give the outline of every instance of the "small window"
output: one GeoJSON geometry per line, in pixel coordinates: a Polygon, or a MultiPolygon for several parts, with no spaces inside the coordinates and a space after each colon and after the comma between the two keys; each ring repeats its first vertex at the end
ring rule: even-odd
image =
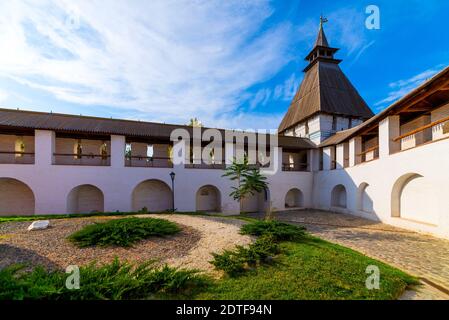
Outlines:
{"type": "Polygon", "coordinates": [[[348,128],[352,128],[352,118],[349,118],[348,128]]]}
{"type": "Polygon", "coordinates": [[[319,169],[320,171],[324,170],[324,153],[322,147],[319,152],[319,169]]]}
{"type": "Polygon", "coordinates": [[[74,151],[75,155],[74,158],[77,159],[81,159],[82,157],[82,146],[81,139],[80,139],[76,142],[75,147],[75,151],[74,149],[75,153],[74,151]]]}
{"type": "Polygon", "coordinates": [[[108,150],[107,143],[105,142],[103,142],[100,148],[100,152],[101,158],[102,160],[106,160],[108,156],[108,150]]]}
{"type": "Polygon", "coordinates": [[[335,116],[333,116],[332,123],[332,130],[335,131],[337,130],[337,117],[335,116]]]}
{"type": "Polygon", "coordinates": [[[305,124],[305,132],[306,136],[309,135],[309,126],[307,121],[305,124]]]}
{"type": "Polygon", "coordinates": [[[154,148],[152,144],[148,144],[147,147],[147,157],[152,158],[154,155],[154,148]]]}
{"type": "Polygon", "coordinates": [[[25,150],[25,145],[23,139],[23,137],[18,137],[15,143],[15,157],[18,158],[23,157],[25,150]]]}
{"type": "Polygon", "coordinates": [[[127,158],[131,158],[132,154],[132,148],[131,143],[126,143],[125,148],[125,157],[127,158]]]}

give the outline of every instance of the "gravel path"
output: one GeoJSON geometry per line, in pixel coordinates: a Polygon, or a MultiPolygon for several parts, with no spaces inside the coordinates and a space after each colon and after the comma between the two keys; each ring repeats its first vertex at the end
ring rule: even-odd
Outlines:
{"type": "Polygon", "coordinates": [[[215,217],[180,215],[158,215],[158,217],[172,221],[179,224],[187,225],[200,232],[201,236],[194,246],[185,256],[168,258],[167,262],[171,265],[188,268],[195,269],[205,270],[216,276],[222,274],[214,270],[213,266],[209,262],[212,258],[211,253],[220,252],[226,249],[231,249],[238,245],[246,245],[252,242],[252,237],[241,235],[239,234],[240,226],[246,223],[240,220],[215,217]]]}
{"type": "MultiPolygon", "coordinates": [[[[211,252],[218,252],[224,249],[231,248],[237,244],[250,244],[251,238],[239,234],[239,222],[229,223],[223,219],[198,216],[178,215],[158,215],[153,217],[166,219],[177,223],[181,228],[181,232],[173,236],[161,238],[154,238],[141,241],[130,248],[110,247],[98,247],[78,248],[65,238],[86,225],[107,220],[122,218],[118,217],[73,218],[71,219],[51,220],[51,227],[45,230],[33,231],[26,231],[31,222],[13,222],[0,224],[0,268],[4,267],[13,263],[25,263],[32,266],[42,265],[50,269],[60,268],[64,269],[69,265],[84,265],[94,261],[100,264],[110,262],[117,256],[120,260],[137,261],[158,260],[160,264],[167,263],[171,265],[186,268],[193,268],[213,272],[213,267],[209,262],[211,258],[211,252]]],[[[147,214],[140,217],[149,217],[147,214]]]]}

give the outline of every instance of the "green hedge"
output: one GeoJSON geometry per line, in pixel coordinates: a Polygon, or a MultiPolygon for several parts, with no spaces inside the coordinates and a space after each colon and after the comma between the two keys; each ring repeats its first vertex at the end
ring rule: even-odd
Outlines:
{"type": "Polygon", "coordinates": [[[297,226],[277,221],[257,221],[255,222],[246,224],[241,227],[241,234],[257,236],[270,235],[274,238],[275,241],[295,241],[303,239],[305,235],[305,228],[301,226],[297,226]]]}
{"type": "Polygon", "coordinates": [[[132,217],[121,219],[113,220],[103,223],[98,223],[87,226],[69,236],[68,239],[80,247],[84,247],[96,245],[103,246],[119,246],[128,247],[140,240],[156,236],[162,236],[171,235],[179,232],[180,228],[174,223],[163,219],[147,218],[140,218],[132,217]]]}
{"type": "Polygon", "coordinates": [[[203,290],[210,282],[209,278],[199,274],[194,270],[184,270],[166,266],[156,269],[152,263],[145,263],[138,265],[118,262],[117,258],[114,262],[103,266],[89,265],[80,268],[80,289],[67,289],[65,283],[69,275],[61,271],[48,272],[41,267],[36,268],[31,272],[22,272],[22,267],[17,265],[0,270],[0,300],[48,299],[53,300],[67,300],[140,299],[163,298],[173,296],[178,297],[189,296],[198,290],[203,290]]]}

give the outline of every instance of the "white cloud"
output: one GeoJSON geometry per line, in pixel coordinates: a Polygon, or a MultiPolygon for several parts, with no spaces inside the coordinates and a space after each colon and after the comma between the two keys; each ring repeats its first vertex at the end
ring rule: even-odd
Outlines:
{"type": "Polygon", "coordinates": [[[4,91],[0,89],[0,103],[3,103],[7,99],[9,95],[4,91]]]}
{"type": "Polygon", "coordinates": [[[113,1],[89,0],[79,1],[59,0],[25,1],[1,1],[0,6],[0,76],[51,94],[62,101],[90,106],[101,105],[140,112],[150,119],[171,122],[183,122],[195,116],[207,124],[219,119],[224,122],[220,115],[235,111],[247,96],[246,90],[254,84],[267,80],[291,59],[287,53],[291,31],[290,24],[281,24],[262,28],[265,21],[273,12],[268,0],[255,1],[250,3],[238,1],[142,1],[113,1]]]}
{"type": "Polygon", "coordinates": [[[387,97],[375,103],[375,106],[382,106],[386,104],[391,103],[401,98],[430,78],[432,77],[440,71],[441,71],[444,65],[439,65],[424,71],[407,79],[401,80],[396,81],[389,84],[389,87],[393,90],[388,93],[387,97]]]}
{"type": "Polygon", "coordinates": [[[253,99],[250,103],[250,109],[252,110],[256,108],[258,106],[265,106],[268,102],[271,96],[271,89],[263,88],[265,89],[260,89],[255,95],[253,99]]]}

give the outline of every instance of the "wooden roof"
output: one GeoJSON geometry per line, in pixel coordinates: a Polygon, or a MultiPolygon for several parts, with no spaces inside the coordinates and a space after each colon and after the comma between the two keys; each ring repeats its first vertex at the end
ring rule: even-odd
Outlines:
{"type": "MultiPolygon", "coordinates": [[[[143,140],[170,141],[170,135],[174,129],[182,128],[187,130],[193,136],[191,126],[127,120],[74,115],[28,111],[0,108],[0,130],[14,133],[19,131],[21,132],[25,130],[32,131],[36,129],[45,130],[51,130],[60,133],[76,135],[89,135],[93,136],[122,135],[131,138],[143,140]]],[[[312,142],[307,139],[295,137],[278,136],[278,140],[279,146],[291,149],[308,149],[317,147],[312,142]]],[[[219,129],[224,137],[225,129],[219,129]]],[[[202,130],[209,129],[203,126],[202,130]]],[[[266,142],[269,143],[268,134],[266,142]]]]}
{"type": "Polygon", "coordinates": [[[401,121],[406,122],[424,114],[429,113],[433,110],[446,104],[449,102],[449,67],[447,67],[436,75],[413,90],[381,112],[355,128],[339,132],[335,135],[330,137],[321,143],[320,147],[338,144],[355,136],[369,133],[376,129],[380,121],[391,115],[401,115],[401,121]]]}
{"type": "Polygon", "coordinates": [[[323,113],[355,117],[367,119],[373,116],[372,112],[365,102],[337,64],[321,60],[316,62],[305,74],[304,79],[278,129],[280,133],[294,126],[300,122],[318,113],[323,113]]]}
{"type": "Polygon", "coordinates": [[[324,31],[322,23],[321,22],[317,38],[315,43],[315,47],[319,46],[324,47],[329,47],[329,45],[326,37],[324,31]]]}

